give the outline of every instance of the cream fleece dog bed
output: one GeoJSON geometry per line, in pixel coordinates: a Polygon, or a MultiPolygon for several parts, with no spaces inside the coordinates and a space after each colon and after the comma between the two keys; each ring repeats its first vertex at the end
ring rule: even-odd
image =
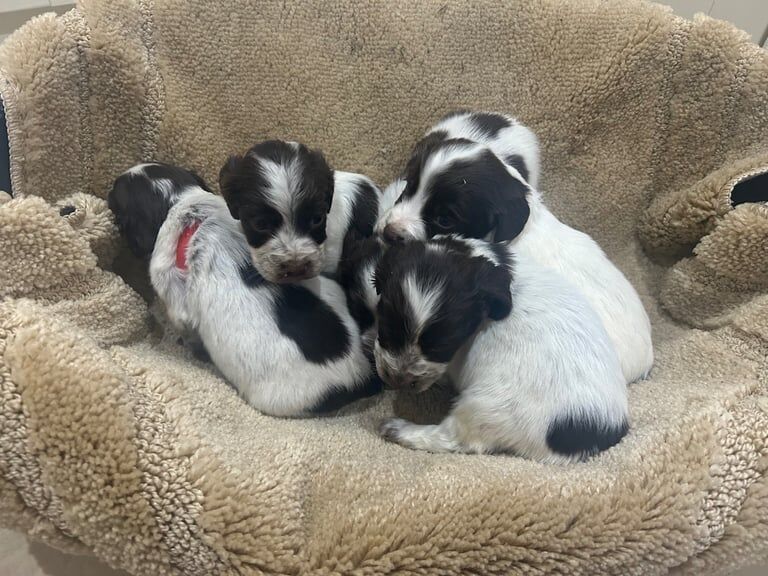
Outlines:
{"type": "Polygon", "coordinates": [[[768,207],[759,203],[730,204],[735,184],[768,170],[768,56],[736,29],[705,17],[685,22],[659,6],[620,0],[434,2],[347,0],[312,3],[154,0],[86,0],[62,17],[38,17],[0,47],[0,92],[7,108],[15,199],[0,206],[0,512],[1,522],[65,550],[91,553],[136,574],[587,574],[717,574],[768,557],[768,207]],[[383,184],[401,167],[410,144],[443,112],[460,107],[508,111],[532,126],[543,140],[543,191],[551,208],[567,223],[592,233],[637,287],[653,319],[657,361],[651,379],[631,386],[632,432],[619,446],[584,464],[556,468],[506,456],[429,455],[386,444],[375,435],[377,422],[394,409],[409,416],[421,404],[434,414],[446,403],[443,397],[381,398],[333,418],[293,421],[265,418],[244,404],[210,367],[196,362],[150,316],[142,270],[123,253],[103,199],[115,174],[140,159],[154,158],[189,165],[213,183],[225,155],[266,137],[292,138],[324,148],[335,167],[365,172],[383,184]]]}

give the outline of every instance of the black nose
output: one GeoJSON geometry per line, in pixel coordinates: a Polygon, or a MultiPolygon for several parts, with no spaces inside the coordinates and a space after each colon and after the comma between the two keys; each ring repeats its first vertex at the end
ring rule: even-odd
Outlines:
{"type": "Polygon", "coordinates": [[[386,242],[391,245],[405,243],[405,236],[399,231],[391,225],[387,225],[384,229],[383,233],[383,237],[386,242]]]}
{"type": "Polygon", "coordinates": [[[387,388],[396,390],[412,388],[415,386],[416,382],[412,376],[403,373],[395,374],[388,373],[382,375],[382,379],[385,383],[387,388]]]}
{"type": "Polygon", "coordinates": [[[280,266],[283,277],[288,278],[303,278],[309,275],[311,271],[311,263],[305,259],[301,261],[295,261],[286,263],[280,266]]]}

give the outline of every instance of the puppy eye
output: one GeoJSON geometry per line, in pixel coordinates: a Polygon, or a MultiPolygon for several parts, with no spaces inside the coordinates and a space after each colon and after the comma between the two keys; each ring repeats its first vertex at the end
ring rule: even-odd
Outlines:
{"type": "Polygon", "coordinates": [[[270,231],[280,226],[281,218],[277,215],[266,215],[260,214],[258,215],[248,215],[243,219],[241,221],[244,226],[256,231],[270,231]]]}
{"type": "Polygon", "coordinates": [[[434,219],[435,225],[439,228],[446,230],[451,229],[454,223],[453,219],[449,216],[445,215],[441,215],[434,219]]]}
{"type": "Polygon", "coordinates": [[[310,220],[310,225],[313,229],[314,228],[318,227],[325,223],[326,218],[326,214],[315,214],[310,220]]]}

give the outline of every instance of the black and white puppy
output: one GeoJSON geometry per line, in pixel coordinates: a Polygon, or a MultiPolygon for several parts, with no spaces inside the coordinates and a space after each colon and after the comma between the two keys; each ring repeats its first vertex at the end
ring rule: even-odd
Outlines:
{"type": "Polygon", "coordinates": [[[488,144],[467,138],[453,138],[444,131],[434,130],[417,145],[400,182],[401,193],[393,207],[384,213],[377,224],[377,230],[382,238],[390,243],[427,239],[439,234],[458,234],[464,237],[509,242],[516,254],[556,270],[581,290],[601,319],[618,354],[626,383],[647,376],[653,364],[653,352],[650,321],[636,290],[591,237],[562,223],[546,207],[540,195],[515,167],[503,161],[488,144]]]}
{"type": "Polygon", "coordinates": [[[426,136],[433,135],[447,139],[465,139],[485,145],[506,164],[515,169],[533,188],[537,188],[540,170],[540,154],[538,140],[534,132],[515,118],[501,113],[463,110],[450,113],[444,117],[427,132],[426,136]]]}
{"type": "Polygon", "coordinates": [[[419,425],[400,419],[390,419],[381,426],[383,437],[408,447],[427,451],[480,453],[507,452],[542,461],[557,462],[583,458],[615,445],[628,431],[627,391],[616,354],[600,320],[581,293],[557,273],[524,256],[514,256],[507,245],[449,236],[391,247],[383,256],[374,277],[380,295],[375,359],[379,375],[393,387],[424,391],[446,373],[460,393],[450,414],[438,425],[419,425]]]}
{"type": "Polygon", "coordinates": [[[149,269],[152,285],[167,308],[169,318],[180,329],[197,333],[215,365],[249,404],[269,415],[295,417],[333,410],[353,400],[376,393],[382,387],[362,349],[359,330],[348,311],[343,290],[334,280],[318,276],[295,284],[270,284],[252,265],[247,240],[221,197],[208,192],[194,176],[176,167],[156,164],[138,166],[118,177],[108,199],[122,234],[138,255],[151,254],[149,269]]]}
{"type": "Polygon", "coordinates": [[[371,236],[378,215],[380,190],[363,175],[331,170],[322,153],[299,143],[273,140],[256,144],[244,156],[232,156],[220,171],[220,189],[233,217],[240,221],[251,251],[253,264],[262,276],[273,282],[295,282],[322,274],[332,276],[336,274],[345,235],[351,230],[362,237],[371,236]]]}

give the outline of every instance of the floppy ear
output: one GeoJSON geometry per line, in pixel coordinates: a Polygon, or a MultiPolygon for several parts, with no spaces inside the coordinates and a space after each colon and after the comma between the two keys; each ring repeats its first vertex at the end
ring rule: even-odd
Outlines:
{"type": "Polygon", "coordinates": [[[212,191],[203,178],[193,170],[189,170],[191,175],[199,187],[208,192],[212,192],[212,191]]]}
{"type": "Polygon", "coordinates": [[[518,236],[522,231],[529,218],[530,212],[527,196],[527,186],[507,172],[507,176],[499,184],[497,211],[494,242],[511,240],[518,236]]]}
{"type": "Polygon", "coordinates": [[[335,185],[334,172],[329,165],[324,155],[320,150],[307,148],[306,164],[304,168],[308,180],[306,184],[313,185],[326,201],[329,213],[332,202],[335,185]]]}
{"type": "MultiPolygon", "coordinates": [[[[397,245],[386,249],[380,257],[373,276],[373,282],[377,295],[381,295],[389,283],[393,275],[397,263],[402,259],[405,248],[404,245],[397,245]]],[[[376,245],[373,249],[381,254],[382,248],[375,239],[376,245]]]]}
{"type": "Polygon", "coordinates": [[[239,221],[239,207],[236,200],[236,173],[243,159],[243,156],[231,155],[219,171],[219,186],[222,196],[225,200],[233,218],[239,221]]]}
{"type": "Polygon", "coordinates": [[[130,184],[130,180],[123,175],[117,178],[108,196],[108,206],[113,213],[119,230],[134,255],[140,258],[147,258],[152,254],[159,231],[166,218],[172,204],[164,195],[156,193],[150,186],[135,187],[130,184]]]}
{"type": "Polygon", "coordinates": [[[504,319],[510,314],[512,307],[512,301],[510,285],[512,280],[510,271],[505,266],[498,266],[487,260],[483,259],[477,278],[479,292],[486,309],[488,317],[492,320],[496,321],[504,319]]]}

